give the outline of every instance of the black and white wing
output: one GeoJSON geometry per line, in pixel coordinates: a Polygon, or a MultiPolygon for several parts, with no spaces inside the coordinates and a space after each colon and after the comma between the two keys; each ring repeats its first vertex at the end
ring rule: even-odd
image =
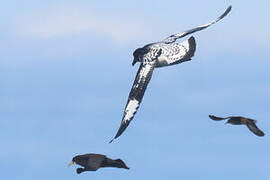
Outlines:
{"type": "Polygon", "coordinates": [[[128,99],[124,112],[120,127],[116,135],[110,142],[111,142],[122,134],[129,124],[133,118],[139,107],[144,95],[145,91],[150,80],[152,76],[152,73],[155,67],[156,62],[155,61],[151,62],[145,62],[142,62],[138,71],[131,90],[128,99]]]}
{"type": "Polygon", "coordinates": [[[178,33],[170,36],[162,41],[164,43],[172,43],[176,41],[178,39],[186,36],[190,34],[204,29],[214,24],[223,18],[231,11],[232,7],[233,6],[229,6],[224,13],[215,20],[214,20],[211,22],[207,24],[200,26],[197,27],[186,31],[184,32],[178,33]]]}
{"type": "Polygon", "coordinates": [[[259,129],[256,125],[255,122],[248,122],[247,125],[248,129],[254,133],[255,135],[260,136],[264,136],[264,132],[259,129]]]}
{"type": "Polygon", "coordinates": [[[157,62],[156,67],[163,67],[177,64],[191,60],[191,59],[194,55],[196,48],[196,42],[194,37],[193,36],[188,39],[184,41],[181,43],[177,43],[165,44],[161,44],[162,52],[158,59],[158,64],[157,62]]]}

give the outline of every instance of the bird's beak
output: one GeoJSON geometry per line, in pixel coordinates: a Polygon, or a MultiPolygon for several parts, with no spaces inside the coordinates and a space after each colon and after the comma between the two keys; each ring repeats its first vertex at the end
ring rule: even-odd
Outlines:
{"type": "Polygon", "coordinates": [[[137,61],[138,60],[134,58],[133,63],[132,61],[132,65],[133,67],[136,63],[137,61]]]}
{"type": "Polygon", "coordinates": [[[74,161],[72,161],[68,164],[68,168],[69,167],[74,164],[74,161]]]}

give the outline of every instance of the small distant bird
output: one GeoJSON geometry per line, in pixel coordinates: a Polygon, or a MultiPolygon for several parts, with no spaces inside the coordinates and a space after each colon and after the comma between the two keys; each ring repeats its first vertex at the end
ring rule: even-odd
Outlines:
{"type": "Polygon", "coordinates": [[[209,115],[209,119],[210,118],[213,120],[218,121],[222,120],[229,119],[225,124],[240,125],[247,125],[248,129],[254,133],[255,135],[260,136],[264,136],[264,132],[262,131],[256,126],[257,120],[254,120],[252,119],[239,116],[231,116],[223,118],[222,117],[218,117],[211,115],[209,115]]]}
{"type": "Polygon", "coordinates": [[[74,157],[70,163],[69,162],[68,167],[75,163],[79,165],[85,167],[83,168],[77,168],[76,172],[79,174],[85,171],[95,171],[99,169],[99,168],[108,167],[113,167],[120,168],[129,169],[124,162],[120,159],[116,159],[114,160],[109,158],[104,155],[100,154],[95,154],[91,153],[89,154],[79,155],[74,157]]]}
{"type": "Polygon", "coordinates": [[[119,137],[125,130],[133,118],[139,107],[142,100],[148,84],[152,76],[153,71],[155,68],[169,66],[186,62],[191,60],[191,57],[193,57],[196,49],[196,44],[195,39],[193,36],[181,43],[176,42],[177,39],[182,38],[188,35],[193,33],[204,29],[212,25],[220,20],[226,16],[230,12],[232,7],[230,5],[224,13],[215,20],[207,24],[179,33],[172,35],[161,41],[154,43],[148,44],[141,48],[136,49],[133,54],[134,59],[131,65],[133,65],[137,62],[141,62],[141,64],[138,71],[131,90],[129,94],[128,100],[125,108],[120,127],[114,138],[110,142],[119,137]]]}

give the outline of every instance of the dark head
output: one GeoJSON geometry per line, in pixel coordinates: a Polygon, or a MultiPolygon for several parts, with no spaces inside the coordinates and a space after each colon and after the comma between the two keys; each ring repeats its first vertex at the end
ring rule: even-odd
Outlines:
{"type": "Polygon", "coordinates": [[[86,166],[87,164],[88,158],[87,157],[82,155],[78,155],[77,157],[76,155],[68,165],[69,166],[70,166],[75,163],[82,166],[86,166]]]}
{"type": "Polygon", "coordinates": [[[139,48],[137,49],[133,52],[134,61],[133,59],[132,66],[134,66],[136,62],[141,61],[142,54],[143,55],[148,52],[147,51],[145,48],[139,48]]]}

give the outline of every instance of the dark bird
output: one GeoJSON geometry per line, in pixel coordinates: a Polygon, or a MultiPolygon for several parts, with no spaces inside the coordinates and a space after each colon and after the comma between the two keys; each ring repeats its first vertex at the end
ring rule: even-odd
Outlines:
{"type": "Polygon", "coordinates": [[[95,154],[91,153],[89,154],[79,155],[74,157],[70,163],[69,162],[68,167],[75,163],[79,165],[85,167],[83,168],[77,168],[76,172],[79,174],[85,171],[95,171],[99,169],[99,168],[108,167],[113,167],[120,168],[129,169],[124,162],[120,159],[116,159],[114,160],[109,158],[104,155],[100,154],[95,154]]]}
{"type": "Polygon", "coordinates": [[[132,65],[133,65],[137,62],[141,62],[141,64],[138,71],[129,95],[122,119],[120,127],[114,138],[109,142],[111,142],[122,134],[129,124],[133,118],[139,107],[142,100],[148,84],[152,76],[153,70],[158,67],[162,67],[169,66],[182,63],[183,62],[190,61],[194,55],[196,48],[196,44],[195,39],[193,36],[186,40],[181,43],[176,42],[177,39],[182,38],[190,34],[204,29],[212,25],[220,20],[228,14],[232,10],[230,5],[223,14],[215,20],[207,24],[179,33],[170,36],[164,40],[146,45],[144,47],[136,49],[133,54],[134,58],[132,65]]]}
{"type": "Polygon", "coordinates": [[[264,136],[264,132],[262,131],[256,126],[257,120],[252,119],[243,117],[241,116],[231,116],[223,118],[214,116],[213,115],[209,115],[209,119],[210,118],[213,120],[218,121],[222,120],[229,119],[225,124],[240,125],[247,125],[248,129],[254,133],[255,135],[260,136],[264,136]]]}

